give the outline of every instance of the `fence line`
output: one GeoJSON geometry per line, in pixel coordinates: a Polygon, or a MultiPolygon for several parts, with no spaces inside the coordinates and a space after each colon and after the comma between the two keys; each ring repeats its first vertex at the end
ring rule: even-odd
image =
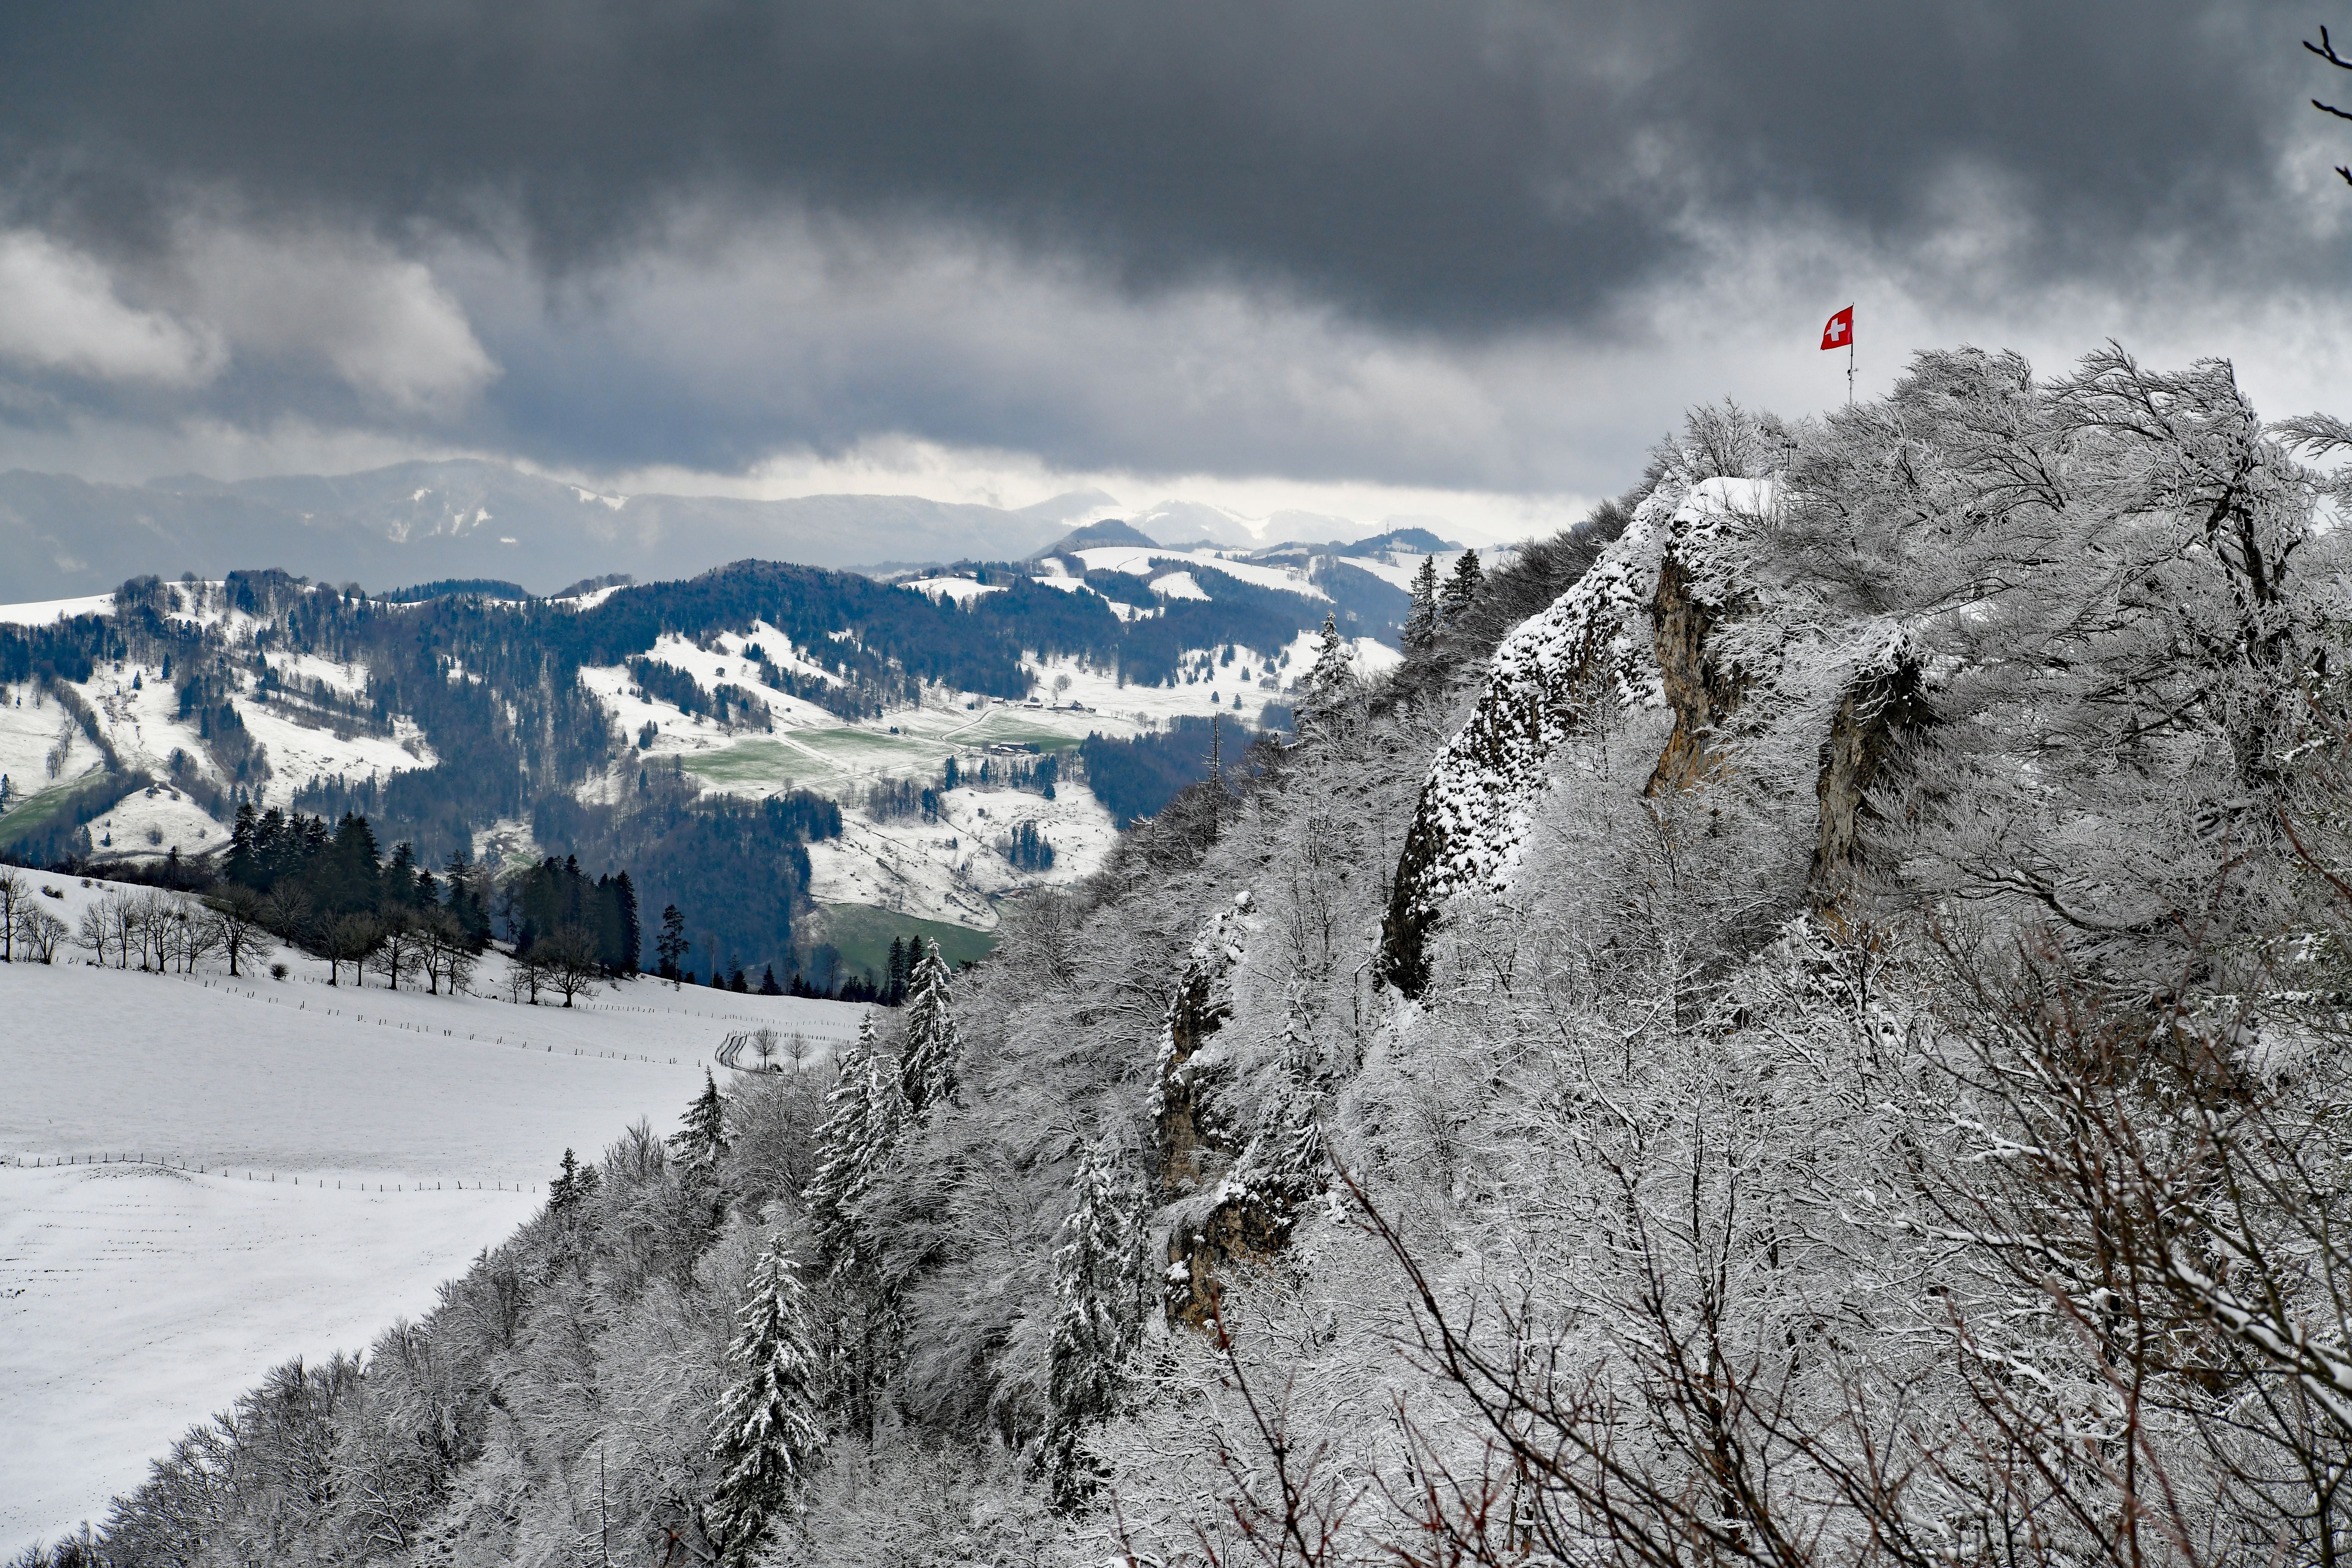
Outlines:
{"type": "MultiPolygon", "coordinates": [[[[143,1165],[232,1181],[241,1168],[248,1184],[302,1185],[302,1176],[224,1164],[215,1172],[208,1161],[195,1165],[158,1156],[151,1159],[142,1152],[101,1152],[82,1154],[37,1155],[13,1154],[0,1157],[14,1169],[57,1169],[125,1164],[143,1165]]],[[[469,1186],[466,1179],[368,1182],[352,1178],[313,1176],[309,1179],[313,1188],[382,1194],[462,1191],[525,1193],[535,1191],[538,1184],[473,1180],[469,1186]]]]}

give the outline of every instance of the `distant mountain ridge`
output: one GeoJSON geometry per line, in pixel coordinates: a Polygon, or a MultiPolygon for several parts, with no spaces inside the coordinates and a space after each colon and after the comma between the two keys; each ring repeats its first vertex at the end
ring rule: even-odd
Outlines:
{"type": "Polygon", "coordinates": [[[1013,562],[1094,545],[1158,547],[1176,539],[1223,550],[1265,551],[1289,540],[1328,539],[1308,552],[1354,555],[1443,546],[1425,528],[1396,527],[1384,533],[1349,519],[1288,510],[1255,521],[1207,503],[1168,499],[1135,510],[1098,489],[1074,489],[1021,508],[886,494],[834,494],[776,500],[603,492],[494,460],[415,460],[354,474],[280,476],[230,481],[187,474],[128,485],[21,469],[0,472],[0,604],[106,593],[133,575],[190,574],[216,582],[232,570],[274,568],[318,581],[382,591],[401,585],[470,580],[504,583],[541,596],[584,578],[626,575],[640,581],[674,580],[743,559],[788,560],[822,568],[884,574],[963,561],[1013,562]]]}
{"type": "Polygon", "coordinates": [[[1055,542],[1034,553],[1029,559],[1036,560],[1091,547],[1125,545],[1144,548],[1157,548],[1160,542],[1122,521],[1112,519],[1092,523],[1076,530],[1055,542]]]}
{"type": "Polygon", "coordinates": [[[1046,544],[1108,498],[1081,491],[1020,510],[905,496],[839,495],[767,500],[667,495],[610,496],[488,460],[414,461],[355,475],[281,477],[227,482],[187,475],[128,486],[18,469],[0,474],[0,601],[37,600],[106,592],[133,574],[192,573],[217,581],[231,570],[266,564],[319,580],[380,587],[438,580],[501,579],[542,595],[580,578],[618,573],[671,580],[745,558],[782,558],[841,571],[893,560],[1020,559],[1046,544]]]}

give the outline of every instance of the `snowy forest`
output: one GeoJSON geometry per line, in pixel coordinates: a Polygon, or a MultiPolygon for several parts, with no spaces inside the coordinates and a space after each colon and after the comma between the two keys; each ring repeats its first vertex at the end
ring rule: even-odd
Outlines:
{"type": "Polygon", "coordinates": [[[1369,684],[1318,668],[1288,742],[1268,738],[1126,832],[1098,876],[1013,906],[993,957],[954,975],[933,956],[833,1068],[714,1081],[669,1139],[641,1124],[557,1182],[539,1216],[362,1354],[287,1366],[173,1447],[93,1530],[25,1563],[1265,1564],[2333,1564],[2352,1543],[2352,1244],[2347,1222],[2352,703],[2339,476],[2352,426],[2319,416],[2265,425],[2222,362],[2158,371],[2108,347],[2054,375],[1974,349],[1920,354],[1889,396],[1801,421],[1702,406],[1621,499],[1441,597],[1425,584],[1401,668],[1369,684]]]}

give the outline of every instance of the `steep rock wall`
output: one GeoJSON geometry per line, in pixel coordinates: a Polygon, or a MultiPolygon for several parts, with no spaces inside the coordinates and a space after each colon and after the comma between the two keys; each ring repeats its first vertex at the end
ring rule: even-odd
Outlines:
{"type": "Polygon", "coordinates": [[[1832,917],[1856,887],[1865,868],[1864,828],[1879,816],[1869,797],[1893,757],[1906,742],[1934,723],[1922,667],[1909,637],[1900,631],[1892,633],[1849,682],[1821,749],[1816,794],[1820,807],[1819,837],[1808,876],[1808,899],[1815,912],[1832,917]]]}
{"type": "Polygon", "coordinates": [[[1449,898],[1504,890],[1517,862],[1536,802],[1549,784],[1550,754],[1561,742],[1590,728],[1601,708],[1675,705],[1681,749],[1660,774],[1669,784],[1703,767],[1711,734],[1736,697],[1740,677],[1735,669],[1707,669],[1707,634],[1741,597],[1712,546],[1774,501],[1768,480],[1710,478],[1676,492],[1663,488],[1641,503],[1633,523],[1568,594],[1510,637],[1497,651],[1475,714],[1433,764],[1406,837],[1382,930],[1381,976],[1407,995],[1418,995],[1427,982],[1425,942],[1449,898]],[[1654,607],[1672,558],[1673,601],[1662,616],[1654,607]],[[1661,654],[1676,665],[1672,692],[1661,654]]]}
{"type": "Polygon", "coordinates": [[[1190,952],[1170,1000],[1155,1087],[1154,1122],[1160,1164],[1160,1194],[1168,1227],[1162,1308],[1170,1325],[1205,1330],[1216,1313],[1226,1279],[1235,1268],[1264,1267],[1285,1247],[1302,1207],[1325,1185],[1326,1158],[1310,1096],[1257,1081],[1236,1087],[1234,1064],[1218,1038],[1234,1012],[1232,983],[1257,925],[1254,896],[1245,890],[1210,921],[1190,952]]]}

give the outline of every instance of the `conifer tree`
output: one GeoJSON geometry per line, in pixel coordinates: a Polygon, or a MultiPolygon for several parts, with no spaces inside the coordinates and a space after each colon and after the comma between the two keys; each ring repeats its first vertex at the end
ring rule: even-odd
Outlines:
{"type": "Polygon", "coordinates": [[[600,1175],[593,1161],[584,1164],[577,1161],[573,1151],[567,1147],[562,1159],[559,1176],[550,1184],[550,1207],[552,1212],[562,1213],[596,1194],[600,1175]]]}
{"type": "Polygon", "coordinates": [[[818,1172],[803,1195],[823,1262],[836,1275],[856,1273],[873,1258],[863,1239],[856,1211],[876,1174],[892,1160],[906,1102],[893,1074],[886,1072],[869,1014],[861,1021],[858,1040],[839,1057],[825,1118],[816,1131],[818,1172]]]}
{"type": "Polygon", "coordinates": [[[1141,1335],[1150,1277],[1142,1192],[1130,1166],[1105,1143],[1086,1150],[1051,1265],[1056,1315],[1050,1342],[1048,1418],[1038,1463],[1055,1507],[1068,1510],[1081,1505],[1101,1479],[1100,1465],[1083,1448],[1083,1434],[1115,1414],[1141,1335]]]}
{"type": "Polygon", "coordinates": [[[1474,600],[1483,580],[1482,569],[1475,550],[1465,550],[1458,560],[1443,590],[1440,605],[1443,620],[1451,625],[1474,600]]]}
{"type": "Polygon", "coordinates": [[[670,979],[676,990],[680,983],[682,959],[692,944],[685,936],[683,915],[673,902],[666,906],[661,918],[661,929],[656,943],[661,978],[670,979]]]}
{"type": "Polygon", "coordinates": [[[725,1100],[716,1089],[714,1080],[706,1068],[706,1088],[688,1108],[681,1131],[668,1141],[688,1170],[708,1173],[730,1147],[724,1128],[725,1100]]]}
{"type": "Polygon", "coordinates": [[[1424,556],[1412,583],[1411,606],[1400,637],[1407,658],[1424,658],[1434,648],[1439,624],[1439,585],[1434,556],[1424,556]]]}
{"type": "Polygon", "coordinates": [[[875,1043],[870,1013],[861,1025],[859,1039],[840,1059],[825,1120],[817,1131],[819,1171],[804,1194],[820,1256],[843,1308],[834,1325],[838,1392],[843,1415],[851,1426],[873,1432],[880,1392],[898,1363],[905,1330],[897,1288],[888,1276],[877,1240],[861,1210],[876,1182],[895,1162],[908,1110],[897,1077],[875,1043]]]}
{"type": "Polygon", "coordinates": [[[957,1089],[961,1044],[953,1013],[950,976],[935,941],[929,943],[913,966],[907,1016],[907,1041],[900,1063],[900,1087],[909,1115],[920,1118],[931,1107],[950,1100],[957,1089]]]}
{"type": "Polygon", "coordinates": [[[1307,676],[1305,699],[1300,705],[1302,720],[1313,721],[1339,706],[1355,683],[1355,673],[1349,645],[1337,627],[1335,615],[1328,612],[1316,660],[1307,676]]]}
{"type": "Polygon", "coordinates": [[[703,1516],[706,1531],[719,1548],[721,1568],[741,1568],[754,1562],[759,1545],[778,1516],[788,1512],[825,1443],[814,1394],[818,1373],[803,1289],[781,1237],[770,1243],[754,1272],[730,1353],[736,1377],[722,1398],[711,1450],[719,1476],[703,1516]]]}

